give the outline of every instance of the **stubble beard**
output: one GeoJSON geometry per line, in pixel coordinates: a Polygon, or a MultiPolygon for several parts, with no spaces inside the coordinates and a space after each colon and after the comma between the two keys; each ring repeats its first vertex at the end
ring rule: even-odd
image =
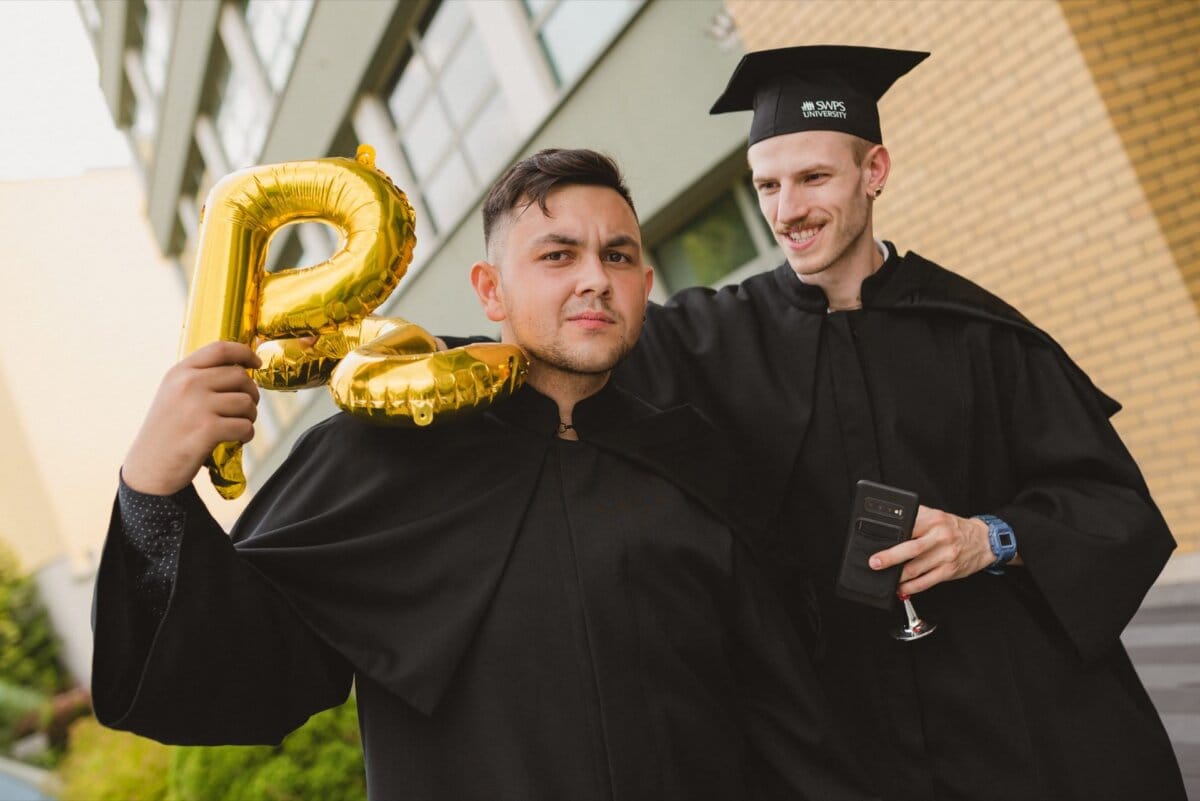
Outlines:
{"type": "MultiPolygon", "coordinates": [[[[795,264],[789,259],[789,264],[801,279],[808,283],[817,283],[809,279],[817,278],[840,265],[847,259],[850,252],[861,239],[866,231],[870,215],[869,204],[863,203],[844,216],[845,225],[836,231],[827,231],[838,236],[838,240],[832,244],[838,246],[834,252],[814,265],[808,262],[802,257],[795,264]]],[[[823,236],[829,228],[837,224],[831,220],[826,222],[822,230],[823,236]]]]}
{"type": "Polygon", "coordinates": [[[632,350],[632,344],[623,337],[607,353],[596,355],[587,355],[575,353],[558,342],[539,347],[522,346],[531,361],[543,369],[571,376],[594,376],[607,374],[632,350]]]}

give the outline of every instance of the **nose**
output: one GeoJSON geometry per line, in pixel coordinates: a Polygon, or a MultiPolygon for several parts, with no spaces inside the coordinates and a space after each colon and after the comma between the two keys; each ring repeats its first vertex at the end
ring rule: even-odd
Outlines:
{"type": "Polygon", "coordinates": [[[601,255],[597,253],[591,253],[579,261],[577,275],[576,294],[581,295],[592,293],[602,297],[608,297],[611,293],[612,285],[609,270],[601,255]]]}
{"type": "Polygon", "coordinates": [[[789,225],[803,219],[807,216],[809,209],[807,194],[803,187],[785,181],[780,187],[778,193],[778,204],[776,210],[776,222],[785,225],[789,225]]]}

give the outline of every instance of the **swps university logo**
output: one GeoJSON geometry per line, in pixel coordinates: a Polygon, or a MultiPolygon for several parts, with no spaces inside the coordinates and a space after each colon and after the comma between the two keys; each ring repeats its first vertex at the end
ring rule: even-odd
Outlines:
{"type": "Polygon", "coordinates": [[[822,100],[818,101],[802,101],[801,106],[802,116],[807,119],[816,117],[846,119],[847,115],[846,105],[843,101],[833,100],[822,100]]]}

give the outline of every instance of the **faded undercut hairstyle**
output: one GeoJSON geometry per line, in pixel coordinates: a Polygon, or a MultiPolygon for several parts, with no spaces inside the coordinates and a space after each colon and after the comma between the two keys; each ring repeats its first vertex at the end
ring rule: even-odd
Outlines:
{"type": "Polygon", "coordinates": [[[543,213],[547,213],[547,196],[556,188],[575,185],[599,186],[612,189],[622,197],[637,217],[630,193],[614,160],[603,154],[587,149],[544,149],[514,164],[496,182],[488,192],[483,205],[483,218],[485,245],[490,253],[492,236],[498,225],[515,209],[523,210],[536,202],[543,213]]]}
{"type": "Polygon", "coordinates": [[[857,136],[849,135],[851,138],[851,150],[854,161],[858,166],[863,166],[865,162],[867,154],[875,145],[875,143],[857,136]]]}

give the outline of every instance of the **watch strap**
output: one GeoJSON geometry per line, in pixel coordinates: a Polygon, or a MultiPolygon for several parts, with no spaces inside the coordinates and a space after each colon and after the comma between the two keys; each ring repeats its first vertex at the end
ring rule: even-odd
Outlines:
{"type": "Polygon", "coordinates": [[[975,516],[987,525],[990,548],[996,559],[986,570],[995,575],[1003,575],[1005,566],[1017,554],[1017,546],[1015,533],[1009,524],[997,517],[985,514],[975,516]]]}

